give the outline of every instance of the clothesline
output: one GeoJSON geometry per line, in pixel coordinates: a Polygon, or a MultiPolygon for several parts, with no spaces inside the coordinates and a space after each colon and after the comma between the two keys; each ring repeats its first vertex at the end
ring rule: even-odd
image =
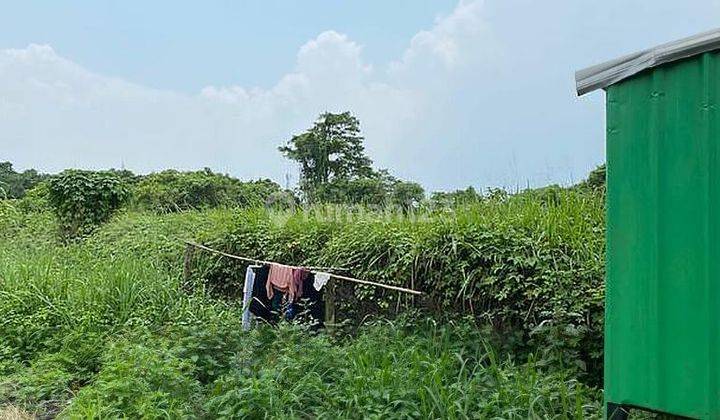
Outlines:
{"type": "MultiPolygon", "coordinates": [[[[188,245],[210,252],[215,253],[230,258],[261,265],[272,265],[272,264],[284,266],[292,268],[304,268],[314,272],[321,271],[326,271],[339,270],[341,269],[330,267],[303,267],[277,263],[275,262],[250,258],[227,253],[190,241],[184,240],[183,242],[188,245]]],[[[347,281],[403,292],[421,296],[422,292],[416,290],[390,285],[364,280],[336,274],[332,273],[328,273],[331,277],[347,281]]]]}

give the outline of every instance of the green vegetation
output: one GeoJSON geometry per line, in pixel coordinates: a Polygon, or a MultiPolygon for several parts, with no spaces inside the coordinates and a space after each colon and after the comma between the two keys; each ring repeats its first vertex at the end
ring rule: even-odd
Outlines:
{"type": "Polygon", "coordinates": [[[301,134],[294,136],[278,150],[286,157],[296,162],[300,170],[300,191],[306,203],[311,204],[323,203],[371,205],[377,207],[392,205],[406,209],[417,207],[425,198],[424,189],[418,183],[401,181],[394,177],[386,170],[376,170],[372,168],[372,160],[366,155],[358,119],[348,112],[338,114],[322,113],[312,127],[301,134]]]}
{"type": "Polygon", "coordinates": [[[309,202],[317,201],[315,195],[317,188],[337,180],[349,180],[369,177],[373,171],[371,167],[372,160],[366,156],[362,137],[360,133],[360,121],[348,112],[339,114],[327,113],[321,114],[313,126],[302,134],[294,136],[283,146],[279,147],[279,151],[288,158],[295,161],[299,164],[301,173],[300,188],[309,202]]]}
{"type": "Polygon", "coordinates": [[[88,233],[102,223],[106,222],[114,212],[124,204],[130,197],[130,192],[124,181],[113,172],[105,171],[99,172],[93,171],[67,170],[49,180],[48,199],[59,221],[59,225],[62,237],[66,239],[73,239],[88,233]]]}
{"type": "Polygon", "coordinates": [[[279,185],[269,180],[262,180],[247,182],[242,182],[227,175],[217,174],[206,168],[202,171],[182,172],[171,170],[155,173],[142,177],[134,189],[134,201],[138,207],[162,213],[192,209],[210,208],[224,206],[235,206],[252,207],[265,205],[271,197],[276,196],[282,192],[279,185]]]}
{"type": "Polygon", "coordinates": [[[57,241],[58,222],[39,195],[18,201],[0,201],[0,405],[5,410],[59,418],[359,418],[590,418],[601,416],[601,396],[597,388],[601,346],[603,251],[603,198],[582,190],[552,189],[515,195],[494,193],[468,205],[432,210],[381,211],[335,205],[317,206],[300,211],[222,207],[166,213],[133,205],[120,210],[80,240],[64,245],[57,241]],[[340,288],[342,328],[312,334],[302,325],[265,326],[243,334],[236,297],[244,268],[240,263],[196,252],[191,279],[184,281],[181,238],[191,238],[231,252],[292,263],[342,266],[353,276],[422,289],[426,296],[413,299],[395,292],[343,283],[340,288]]]}

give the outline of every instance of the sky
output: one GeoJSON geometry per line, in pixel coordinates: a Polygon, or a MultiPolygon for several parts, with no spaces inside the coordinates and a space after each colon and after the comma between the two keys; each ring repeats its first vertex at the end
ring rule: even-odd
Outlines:
{"type": "Polygon", "coordinates": [[[0,27],[0,160],[11,160],[18,169],[35,168],[52,173],[69,167],[97,169],[123,167],[142,173],[170,168],[195,169],[207,167],[245,179],[270,178],[284,184],[287,176],[296,183],[299,171],[276,150],[279,145],[311,126],[320,113],[350,111],[360,119],[368,154],[379,168],[386,168],[398,177],[417,181],[433,192],[470,186],[515,188],[577,182],[604,160],[604,93],[600,91],[578,98],[574,89],[574,71],[619,56],[720,26],[720,0],[605,0],[462,0],[333,1],[329,0],[167,1],[29,1],[3,3],[0,27]]]}

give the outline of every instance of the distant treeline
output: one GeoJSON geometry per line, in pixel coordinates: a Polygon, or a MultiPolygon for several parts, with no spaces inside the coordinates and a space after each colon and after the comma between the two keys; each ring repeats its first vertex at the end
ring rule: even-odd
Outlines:
{"type": "Polygon", "coordinates": [[[0,198],[20,198],[24,196],[27,191],[42,181],[48,178],[48,175],[39,173],[34,169],[29,169],[22,172],[16,172],[13,168],[13,164],[8,161],[0,162],[0,198]]]}

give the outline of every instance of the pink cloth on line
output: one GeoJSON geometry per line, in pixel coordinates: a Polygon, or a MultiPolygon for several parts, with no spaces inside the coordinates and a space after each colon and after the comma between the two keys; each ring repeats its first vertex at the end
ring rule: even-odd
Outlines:
{"type": "Polygon", "coordinates": [[[297,268],[276,264],[271,264],[266,287],[268,298],[271,300],[274,294],[274,289],[287,294],[288,298],[292,301],[294,301],[302,296],[303,281],[308,277],[309,271],[301,268],[297,268]]]}

